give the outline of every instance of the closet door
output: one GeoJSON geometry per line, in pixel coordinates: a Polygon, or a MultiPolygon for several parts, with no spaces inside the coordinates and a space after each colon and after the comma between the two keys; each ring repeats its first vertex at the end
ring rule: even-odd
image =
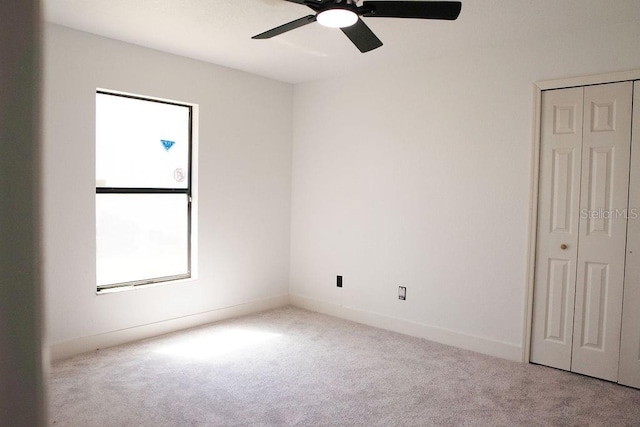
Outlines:
{"type": "Polygon", "coordinates": [[[640,388],[640,216],[640,166],[640,82],[635,82],[634,95],[634,107],[631,167],[629,194],[629,214],[627,244],[626,269],[624,292],[622,329],[620,355],[619,382],[625,385],[640,388]]]}
{"type": "Polygon", "coordinates": [[[530,360],[533,362],[570,371],[572,343],[574,300],[578,239],[580,174],[582,150],[583,110],[583,87],[542,92],[540,173],[539,184],[539,200],[534,295],[534,310],[530,360]]]}
{"type": "Polygon", "coordinates": [[[575,294],[575,307],[571,371],[617,382],[620,344],[622,304],[625,263],[627,221],[625,215],[628,203],[629,168],[631,133],[632,81],[619,83],[585,87],[584,92],[584,114],[580,208],[579,241],[575,294]]]}

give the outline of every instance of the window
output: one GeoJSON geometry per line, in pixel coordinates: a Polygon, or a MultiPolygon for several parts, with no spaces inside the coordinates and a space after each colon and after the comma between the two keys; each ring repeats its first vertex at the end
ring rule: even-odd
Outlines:
{"type": "Polygon", "coordinates": [[[96,95],[96,259],[98,291],[127,286],[135,286],[187,278],[191,277],[191,147],[192,108],[186,105],[98,91],[96,95]]]}

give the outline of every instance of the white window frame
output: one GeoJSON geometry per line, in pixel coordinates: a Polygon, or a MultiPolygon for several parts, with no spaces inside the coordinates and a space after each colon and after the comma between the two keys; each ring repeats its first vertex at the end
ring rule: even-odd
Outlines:
{"type": "Polygon", "coordinates": [[[137,288],[137,287],[160,284],[194,278],[194,244],[195,240],[194,233],[195,226],[194,215],[193,179],[194,159],[194,110],[198,108],[191,104],[113,91],[102,89],[97,89],[96,94],[107,95],[177,106],[188,108],[189,113],[188,146],[188,163],[187,188],[161,188],[121,187],[103,187],[96,185],[96,194],[185,194],[187,198],[187,267],[187,273],[169,276],[157,277],[111,284],[97,285],[97,294],[115,291],[137,288]]]}

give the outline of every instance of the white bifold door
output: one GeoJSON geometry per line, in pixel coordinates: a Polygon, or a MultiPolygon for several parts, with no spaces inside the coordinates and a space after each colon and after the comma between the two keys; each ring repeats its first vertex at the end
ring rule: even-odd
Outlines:
{"type": "Polygon", "coordinates": [[[633,81],[546,91],[542,94],[540,170],[534,297],[534,311],[530,358],[532,362],[640,387],[640,257],[640,237],[640,219],[633,217],[639,213],[633,206],[640,206],[640,141],[632,152],[633,81]]]}
{"type": "Polygon", "coordinates": [[[634,85],[634,98],[632,150],[631,162],[629,206],[630,210],[628,225],[626,268],[623,304],[619,376],[618,382],[625,385],[640,388],[640,82],[636,81],[634,85]]]}

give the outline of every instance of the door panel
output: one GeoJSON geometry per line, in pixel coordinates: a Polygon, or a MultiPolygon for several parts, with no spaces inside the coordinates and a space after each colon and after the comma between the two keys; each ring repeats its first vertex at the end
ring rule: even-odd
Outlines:
{"type": "Polygon", "coordinates": [[[605,309],[607,304],[609,279],[608,269],[609,265],[605,264],[591,263],[586,263],[585,286],[584,299],[578,303],[582,303],[583,321],[582,333],[580,338],[582,347],[588,347],[592,349],[603,351],[603,342],[605,315],[605,309]]]}
{"type": "Polygon", "coordinates": [[[573,311],[576,271],[579,213],[581,151],[583,127],[583,88],[574,88],[543,92],[542,96],[538,228],[536,255],[534,294],[534,310],[530,361],[566,370],[570,370],[573,326],[573,311]]]}
{"type": "Polygon", "coordinates": [[[551,233],[570,233],[572,221],[571,215],[573,210],[571,205],[572,199],[571,192],[575,190],[572,180],[573,176],[574,156],[576,149],[573,148],[569,149],[554,149],[552,152],[553,159],[552,182],[552,188],[551,233]]]}
{"type": "Polygon", "coordinates": [[[587,215],[587,235],[591,236],[599,234],[605,236],[611,237],[611,216],[604,213],[612,211],[611,201],[612,188],[614,167],[613,163],[614,153],[614,147],[592,147],[589,152],[590,164],[589,174],[587,178],[588,182],[588,206],[589,212],[595,213],[595,215],[587,215]]]}
{"type": "Polygon", "coordinates": [[[548,287],[548,291],[545,311],[545,328],[544,339],[548,341],[554,341],[560,344],[566,344],[567,332],[571,332],[565,327],[567,320],[568,298],[568,294],[570,287],[568,282],[569,278],[573,276],[569,270],[572,266],[571,261],[563,260],[549,259],[549,267],[548,269],[549,277],[547,281],[548,287]]]}
{"type": "Polygon", "coordinates": [[[573,352],[571,366],[572,371],[617,382],[625,259],[631,130],[632,82],[619,83],[585,87],[584,92],[584,114],[581,179],[579,243],[575,292],[575,299],[573,352]]]}
{"type": "Polygon", "coordinates": [[[640,219],[638,215],[640,211],[640,82],[635,82],[634,95],[634,101],[632,149],[629,203],[629,214],[627,244],[626,267],[624,291],[622,328],[620,353],[619,382],[625,385],[640,388],[640,219]]]}

